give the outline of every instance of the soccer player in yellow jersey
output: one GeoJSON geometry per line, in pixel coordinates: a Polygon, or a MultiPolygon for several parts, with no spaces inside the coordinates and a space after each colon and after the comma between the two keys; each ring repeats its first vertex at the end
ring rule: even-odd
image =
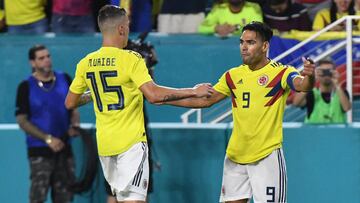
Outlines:
{"type": "Polygon", "coordinates": [[[141,203],[146,201],[149,172],[146,136],[144,127],[143,104],[143,94],[150,103],[163,103],[169,101],[192,97],[199,97],[210,96],[214,89],[208,84],[197,85],[193,88],[176,89],[159,86],[152,81],[142,57],[135,52],[122,49],[127,45],[129,30],[129,20],[124,9],[114,6],[107,5],[99,10],[98,22],[103,38],[102,48],[87,55],[77,65],[75,77],[70,87],[65,103],[66,107],[70,109],[93,100],[96,117],[97,139],[98,150],[105,177],[118,201],[126,203],[141,203]],[[84,93],[89,87],[90,93],[84,93]]]}
{"type": "Polygon", "coordinates": [[[269,43],[273,33],[269,27],[259,22],[253,22],[244,26],[240,40],[240,48],[243,64],[225,72],[214,87],[215,91],[210,97],[185,99],[165,103],[174,105],[197,108],[208,107],[230,95],[232,102],[232,108],[234,124],[233,131],[227,149],[224,163],[222,188],[220,202],[243,203],[250,202],[251,197],[255,203],[274,202],[286,202],[286,192],[287,180],[285,162],[282,149],[282,120],[287,97],[291,89],[297,91],[310,91],[314,84],[314,65],[304,58],[304,69],[301,76],[294,67],[281,64],[268,58],[266,54],[269,49],[269,43]]]}

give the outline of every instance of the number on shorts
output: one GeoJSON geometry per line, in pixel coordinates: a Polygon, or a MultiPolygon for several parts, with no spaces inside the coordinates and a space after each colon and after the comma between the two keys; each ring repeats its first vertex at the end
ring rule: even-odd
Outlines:
{"type": "Polygon", "coordinates": [[[266,189],[266,193],[269,197],[270,195],[270,199],[267,200],[267,202],[275,202],[275,187],[267,187],[266,189]]]}
{"type": "MultiPolygon", "coordinates": [[[[119,99],[119,102],[114,104],[108,104],[107,106],[109,111],[114,110],[120,110],[124,108],[124,98],[121,86],[109,86],[107,83],[106,78],[109,77],[116,77],[117,75],[117,71],[101,71],[99,72],[101,81],[103,88],[103,92],[106,93],[112,92],[116,92],[119,99]]],[[[93,91],[96,99],[96,103],[99,111],[102,112],[103,110],[102,102],[100,96],[97,83],[96,77],[94,72],[88,72],[86,75],[87,79],[90,79],[93,91]]]]}

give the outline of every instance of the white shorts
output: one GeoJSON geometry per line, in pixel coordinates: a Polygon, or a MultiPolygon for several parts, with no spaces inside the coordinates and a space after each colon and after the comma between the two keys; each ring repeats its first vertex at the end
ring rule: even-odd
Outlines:
{"type": "Polygon", "coordinates": [[[223,173],[222,188],[220,198],[220,202],[240,200],[243,199],[249,199],[253,198],[254,203],[266,203],[264,202],[282,203],[286,203],[287,182],[286,167],[282,149],[276,149],[268,156],[254,163],[248,164],[239,164],[229,160],[227,156],[225,156],[223,173]]]}
{"type": "Polygon", "coordinates": [[[148,148],[146,142],[141,142],[134,145],[128,150],[122,154],[111,156],[100,156],[100,160],[104,174],[104,176],[111,188],[111,190],[116,196],[117,201],[145,201],[149,182],[149,173],[148,152],[148,148]]]}

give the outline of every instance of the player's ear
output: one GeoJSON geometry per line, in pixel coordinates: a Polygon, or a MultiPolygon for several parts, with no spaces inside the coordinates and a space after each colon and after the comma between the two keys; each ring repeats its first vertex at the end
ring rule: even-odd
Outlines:
{"type": "Polygon", "coordinates": [[[270,42],[267,41],[263,42],[262,50],[263,52],[267,52],[269,48],[269,43],[270,42]]]}
{"type": "Polygon", "coordinates": [[[118,29],[117,30],[120,36],[122,36],[126,33],[124,31],[124,26],[122,25],[118,25],[118,29]]]}

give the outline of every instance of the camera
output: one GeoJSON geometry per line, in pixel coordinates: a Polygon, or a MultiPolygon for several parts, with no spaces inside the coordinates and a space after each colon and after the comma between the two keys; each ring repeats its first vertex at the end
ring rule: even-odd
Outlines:
{"type": "Polygon", "coordinates": [[[145,42],[145,40],[148,34],[148,32],[143,32],[145,33],[142,33],[137,37],[138,38],[133,40],[129,39],[127,45],[124,49],[135,51],[139,53],[144,59],[147,67],[149,71],[149,74],[153,77],[154,66],[158,63],[154,47],[150,42],[145,42]]]}
{"type": "Polygon", "coordinates": [[[322,71],[322,75],[323,77],[327,76],[332,77],[333,74],[331,70],[329,69],[325,69],[323,70],[322,71]]]}

